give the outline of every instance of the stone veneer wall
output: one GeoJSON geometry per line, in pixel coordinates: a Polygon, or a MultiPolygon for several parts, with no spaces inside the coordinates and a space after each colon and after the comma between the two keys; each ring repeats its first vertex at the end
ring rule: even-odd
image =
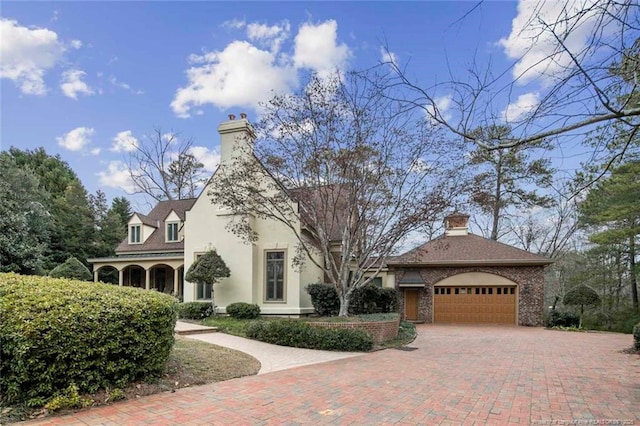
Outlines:
{"type": "MultiPolygon", "coordinates": [[[[433,316],[433,286],[443,279],[466,272],[483,272],[498,275],[513,281],[518,284],[518,324],[524,326],[543,326],[544,298],[544,266],[493,266],[489,267],[459,267],[423,268],[417,269],[426,284],[425,288],[420,288],[419,299],[419,319],[427,323],[431,323],[433,316]]],[[[396,283],[401,280],[406,270],[399,268],[396,272],[396,283]]],[[[404,313],[404,298],[399,296],[399,312],[404,313]]]]}
{"type": "Polygon", "coordinates": [[[341,328],[362,330],[371,335],[375,342],[380,343],[389,340],[395,339],[398,335],[400,318],[396,320],[388,321],[364,322],[318,322],[312,321],[307,323],[310,325],[327,328],[341,328]]]}

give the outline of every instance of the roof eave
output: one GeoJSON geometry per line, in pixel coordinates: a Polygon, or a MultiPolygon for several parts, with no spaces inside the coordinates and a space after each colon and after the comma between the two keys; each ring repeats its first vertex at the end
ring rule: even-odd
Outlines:
{"type": "Polygon", "coordinates": [[[458,266],[545,266],[556,262],[548,259],[532,260],[525,260],[507,259],[505,260],[458,260],[436,261],[418,261],[414,262],[408,261],[404,262],[400,261],[396,262],[392,261],[387,261],[387,265],[391,267],[406,266],[416,267],[417,266],[437,267],[458,266]]]}

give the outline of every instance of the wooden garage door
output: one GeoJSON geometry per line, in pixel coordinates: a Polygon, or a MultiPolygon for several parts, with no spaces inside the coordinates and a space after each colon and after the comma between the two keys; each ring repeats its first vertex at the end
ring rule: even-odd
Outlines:
{"type": "Polygon", "coordinates": [[[514,286],[504,287],[456,287],[434,287],[434,322],[463,323],[493,323],[516,324],[516,290],[514,286]]]}

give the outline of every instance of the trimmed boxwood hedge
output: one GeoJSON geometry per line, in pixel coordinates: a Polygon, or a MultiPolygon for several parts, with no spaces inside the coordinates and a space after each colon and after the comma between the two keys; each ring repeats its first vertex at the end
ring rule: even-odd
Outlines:
{"type": "Polygon", "coordinates": [[[252,304],[241,302],[238,302],[230,304],[226,307],[226,313],[233,318],[238,319],[256,319],[260,314],[260,307],[256,304],[252,304]]]}
{"type": "Polygon", "coordinates": [[[177,307],[178,313],[178,318],[183,319],[192,319],[196,320],[203,319],[210,317],[213,313],[213,307],[211,302],[185,302],[183,303],[179,303],[177,307]]]}
{"type": "Polygon", "coordinates": [[[277,321],[257,321],[250,324],[247,330],[247,337],[269,343],[285,346],[313,349],[335,351],[368,351],[373,348],[373,338],[363,331],[350,329],[335,329],[314,327],[301,321],[289,320],[279,320],[277,321]]]}
{"type": "Polygon", "coordinates": [[[173,344],[176,315],[176,301],[168,295],[145,290],[72,280],[10,274],[0,274],[0,310],[2,317],[0,324],[0,394],[3,402],[9,404],[23,402],[30,406],[40,406],[57,394],[61,394],[72,385],[77,387],[80,393],[93,393],[102,388],[121,388],[134,381],[156,377],[163,372],[173,344]]]}
{"type": "MultiPolygon", "coordinates": [[[[388,313],[397,311],[398,294],[397,290],[393,288],[378,287],[370,284],[356,289],[352,292],[349,308],[349,314],[354,315],[377,313],[388,313]]],[[[313,283],[306,286],[306,291],[310,295],[312,304],[316,313],[321,316],[334,316],[338,314],[340,307],[340,303],[337,292],[334,286],[330,284],[320,283],[313,283]]]]}

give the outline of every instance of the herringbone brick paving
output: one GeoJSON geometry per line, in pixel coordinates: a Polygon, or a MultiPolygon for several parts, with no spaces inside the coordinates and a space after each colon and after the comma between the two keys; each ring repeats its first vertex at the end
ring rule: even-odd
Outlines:
{"type": "Polygon", "coordinates": [[[522,327],[493,326],[420,325],[418,338],[410,346],[418,349],[409,351],[391,349],[351,358],[161,394],[45,420],[34,424],[69,425],[170,425],[236,424],[241,425],[352,424],[356,425],[385,424],[413,425],[420,424],[466,425],[479,424],[610,424],[640,424],[640,356],[620,352],[632,344],[632,336],[606,333],[574,333],[522,327]]]}

